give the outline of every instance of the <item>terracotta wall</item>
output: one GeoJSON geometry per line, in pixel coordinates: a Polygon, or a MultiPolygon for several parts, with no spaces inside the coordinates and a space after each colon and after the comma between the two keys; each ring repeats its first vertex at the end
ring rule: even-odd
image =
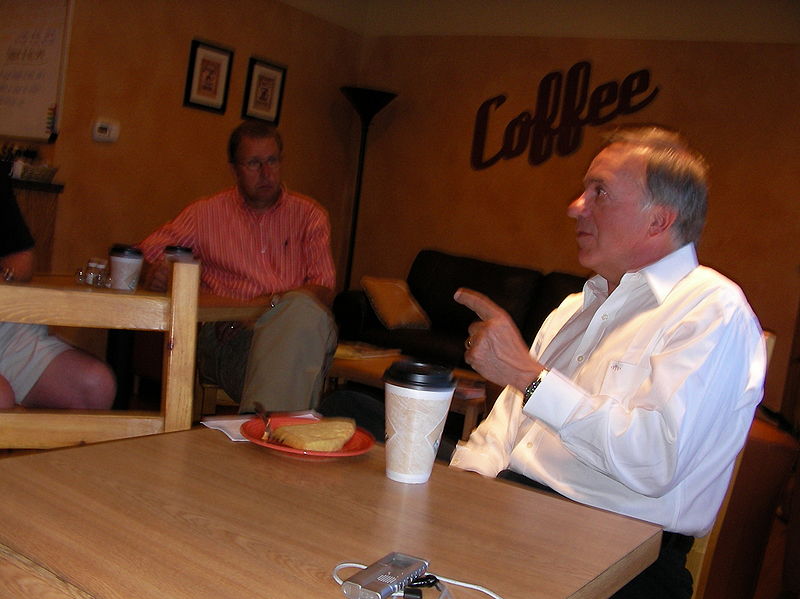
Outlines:
{"type": "Polygon", "coordinates": [[[398,97],[375,120],[370,134],[353,281],[365,274],[404,276],[417,250],[429,247],[548,270],[582,271],[576,259],[572,222],[565,215],[566,204],[580,191],[582,176],[600,139],[598,127],[586,126],[583,145],[570,156],[555,156],[535,167],[527,162],[527,153],[480,171],[469,166],[476,111],[485,100],[503,93],[508,99],[491,114],[488,154],[496,151],[507,122],[526,110],[534,113],[538,81],[552,71],[566,71],[578,61],[591,61],[591,89],[610,80],[621,81],[632,72],[647,68],[659,93],[645,109],[610,122],[657,122],[681,129],[712,164],[712,187],[708,225],[698,252],[701,260],[740,283],[764,326],[777,332],[777,344],[768,380],[767,406],[779,407],[800,295],[798,274],[800,226],[797,192],[800,116],[795,104],[800,96],[800,52],[797,46],[783,45],[493,37],[393,37],[368,40],[361,80],[398,92],[398,97]]]}
{"type": "Polygon", "coordinates": [[[315,197],[331,211],[336,262],[343,267],[358,139],[358,121],[337,88],[354,83],[395,91],[400,95],[374,119],[370,130],[353,282],[363,274],[404,276],[419,248],[430,247],[549,270],[582,271],[576,261],[571,223],[564,214],[567,203],[581,188],[581,178],[599,139],[597,127],[585,127],[583,145],[575,152],[531,167],[524,155],[475,171],[469,161],[476,110],[485,99],[504,93],[508,99],[492,116],[489,134],[495,149],[506,123],[524,110],[534,111],[538,81],[552,70],[565,71],[580,60],[592,62],[591,87],[648,68],[660,93],[645,109],[611,123],[657,121],[682,129],[708,157],[714,169],[709,225],[699,252],[702,260],[741,283],[764,326],[778,333],[768,389],[768,406],[779,405],[799,298],[797,194],[800,56],[797,45],[659,42],[511,37],[386,37],[366,39],[273,0],[218,0],[169,1],[75,0],[61,135],[47,151],[67,187],[59,200],[54,269],[69,272],[91,255],[104,252],[112,242],[137,241],[198,196],[210,193],[232,181],[224,157],[225,138],[239,121],[248,56],[257,55],[288,66],[281,126],[288,146],[284,174],[290,186],[315,197]],[[235,49],[227,112],[223,116],[181,106],[191,39],[202,38],[235,49]],[[115,145],[92,142],[90,124],[99,115],[121,121],[120,139],[115,145]]]}

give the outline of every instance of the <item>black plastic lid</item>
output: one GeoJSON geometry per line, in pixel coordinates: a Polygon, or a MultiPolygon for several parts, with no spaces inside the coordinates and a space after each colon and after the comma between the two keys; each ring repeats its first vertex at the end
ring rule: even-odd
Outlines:
{"type": "Polygon", "coordinates": [[[191,247],[174,245],[170,245],[165,247],[165,253],[176,254],[192,254],[193,251],[191,247]]]}
{"type": "Polygon", "coordinates": [[[122,244],[114,244],[111,249],[109,253],[114,256],[135,257],[142,257],[142,252],[140,249],[130,245],[122,244]]]}
{"type": "Polygon", "coordinates": [[[401,386],[430,389],[447,389],[455,386],[452,370],[446,367],[410,361],[396,361],[384,373],[384,381],[401,386]]]}

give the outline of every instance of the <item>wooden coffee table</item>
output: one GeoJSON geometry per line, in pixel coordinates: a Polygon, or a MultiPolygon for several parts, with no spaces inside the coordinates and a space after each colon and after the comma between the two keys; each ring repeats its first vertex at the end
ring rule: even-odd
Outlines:
{"type": "MultiPolygon", "coordinates": [[[[377,388],[382,388],[384,384],[383,379],[384,372],[396,361],[412,359],[406,356],[397,354],[393,355],[370,358],[346,359],[335,357],[329,370],[328,377],[337,385],[350,381],[377,388]]],[[[483,416],[487,410],[487,395],[485,390],[480,396],[465,398],[454,394],[449,411],[464,415],[464,424],[461,436],[461,440],[467,440],[471,431],[477,426],[478,418],[483,416]]],[[[463,369],[453,369],[455,379],[481,383],[487,383],[484,379],[474,371],[463,369]]]]}

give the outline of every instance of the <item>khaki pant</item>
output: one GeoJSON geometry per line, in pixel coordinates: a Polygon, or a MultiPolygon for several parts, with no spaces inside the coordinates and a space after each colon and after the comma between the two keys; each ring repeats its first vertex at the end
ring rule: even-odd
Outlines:
{"type": "Polygon", "coordinates": [[[288,292],[282,296],[277,305],[263,313],[252,328],[236,323],[206,323],[201,328],[198,345],[198,359],[202,379],[220,385],[227,394],[240,403],[239,413],[253,412],[255,402],[260,402],[267,411],[291,411],[317,408],[325,379],[337,342],[336,328],[330,311],[309,294],[298,292],[288,292]]]}

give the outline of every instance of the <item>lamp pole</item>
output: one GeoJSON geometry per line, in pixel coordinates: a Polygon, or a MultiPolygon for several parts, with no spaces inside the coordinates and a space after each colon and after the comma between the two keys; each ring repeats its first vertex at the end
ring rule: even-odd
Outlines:
{"type": "Polygon", "coordinates": [[[359,115],[361,120],[361,135],[352,211],[349,240],[344,280],[344,290],[349,289],[352,272],[352,267],[357,229],[364,161],[368,129],[373,117],[389,103],[398,94],[367,88],[347,86],[341,88],[342,92],[352,105],[359,115]]]}

